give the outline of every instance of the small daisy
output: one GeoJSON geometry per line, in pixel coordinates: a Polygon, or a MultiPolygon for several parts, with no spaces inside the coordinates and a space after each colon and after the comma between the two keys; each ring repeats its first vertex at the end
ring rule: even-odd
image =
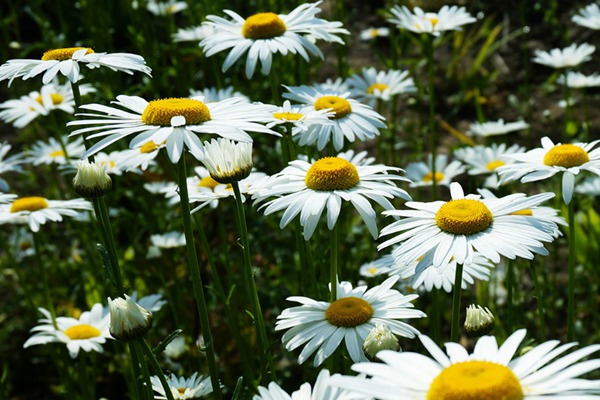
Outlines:
{"type": "MultiPolygon", "coordinates": [[[[202,188],[207,188],[212,191],[219,183],[213,179],[208,171],[205,167],[199,166],[194,169],[195,174],[192,176],[186,179],[188,191],[188,195],[190,196],[194,195],[196,191],[200,191],[205,190],[202,188]]],[[[156,189],[153,189],[155,193],[163,193],[169,205],[174,205],[179,204],[180,200],[179,195],[178,184],[174,182],[159,182],[155,183],[156,189]]],[[[215,201],[213,209],[218,204],[215,201]]]]}
{"type": "Polygon", "coordinates": [[[213,26],[209,25],[203,25],[189,28],[178,28],[177,32],[172,35],[173,42],[179,42],[190,41],[199,42],[204,39],[214,34],[215,30],[213,26]]]}
{"type": "Polygon", "coordinates": [[[408,163],[406,170],[406,176],[413,182],[409,185],[413,187],[431,186],[434,180],[437,185],[449,186],[455,177],[465,172],[465,166],[458,161],[453,161],[449,163],[447,155],[443,154],[438,154],[436,157],[436,168],[435,177],[433,176],[432,167],[432,158],[429,153],[427,163],[423,162],[408,163]]]}
{"type": "Polygon", "coordinates": [[[149,295],[143,297],[138,300],[138,296],[137,291],[134,291],[131,296],[131,299],[136,302],[141,306],[146,309],[154,313],[159,311],[168,301],[163,300],[162,294],[158,293],[149,295]]]}
{"type": "Polygon", "coordinates": [[[17,224],[28,224],[33,233],[39,231],[40,225],[44,224],[48,221],[62,221],[62,216],[76,217],[80,216],[81,211],[88,211],[93,209],[91,203],[83,199],[61,200],[50,200],[37,196],[18,198],[7,204],[0,204],[0,224],[8,223],[17,224]]]}
{"type": "Polygon", "coordinates": [[[154,234],[150,236],[150,240],[153,245],[160,248],[173,248],[185,246],[185,237],[183,232],[176,231],[172,231],[162,234],[154,234]]]}
{"type": "Polygon", "coordinates": [[[346,83],[349,88],[351,95],[359,100],[366,100],[370,106],[374,106],[377,100],[389,101],[393,96],[406,93],[412,93],[416,92],[416,87],[412,78],[408,76],[409,72],[400,70],[378,71],[373,67],[368,68],[363,68],[362,74],[356,74],[347,79],[346,83]]]}
{"type": "Polygon", "coordinates": [[[503,143],[500,144],[494,143],[488,147],[480,145],[458,149],[454,152],[454,156],[465,163],[469,166],[468,175],[489,175],[484,182],[484,186],[490,188],[498,188],[498,178],[495,172],[499,167],[516,162],[508,155],[524,152],[525,148],[516,144],[509,147],[503,143]]]}
{"type": "MultiPolygon", "coordinates": [[[[31,257],[35,255],[35,249],[33,243],[33,236],[32,231],[24,227],[14,230],[10,235],[8,239],[9,243],[9,247],[12,254],[16,261],[21,261],[27,257],[31,257]]],[[[2,198],[7,195],[0,194],[0,202],[12,201],[10,200],[17,195],[8,195],[12,197],[5,199],[2,198]]]]}
{"type": "Polygon", "coordinates": [[[6,157],[12,146],[6,142],[0,142],[0,192],[7,192],[9,189],[9,185],[1,176],[8,172],[21,172],[22,170],[20,164],[24,163],[25,159],[21,153],[14,154],[10,156],[6,157]]]}
{"type": "Polygon", "coordinates": [[[103,349],[102,345],[106,342],[106,339],[112,339],[109,330],[110,315],[105,313],[102,305],[98,303],[93,306],[91,310],[83,312],[78,319],[69,317],[57,317],[55,320],[58,328],[54,327],[50,313],[46,310],[42,308],[37,309],[45,316],[37,322],[41,324],[31,329],[31,331],[36,333],[27,340],[22,347],[26,348],[35,345],[41,345],[51,343],[64,343],[67,347],[71,358],[76,358],[80,350],[87,352],[94,351],[101,353],[103,349]]]}
{"type": "Polygon", "coordinates": [[[162,16],[175,14],[184,10],[188,8],[186,1],[164,0],[159,1],[153,0],[148,0],[148,2],[146,5],[147,10],[153,14],[158,16],[162,16]]]}
{"type": "Polygon", "coordinates": [[[197,159],[202,159],[203,146],[197,134],[207,133],[217,134],[223,137],[243,142],[252,142],[252,138],[248,135],[248,131],[280,135],[265,127],[262,122],[269,121],[268,106],[248,103],[240,98],[231,98],[214,103],[204,103],[198,98],[171,98],[155,100],[149,102],[140,97],[121,95],[114,102],[119,108],[95,104],[84,105],[80,108],[93,111],[76,115],[94,118],[68,122],[67,126],[89,126],[73,131],[71,135],[96,132],[86,138],[105,137],[90,148],[83,157],[91,156],[111,144],[128,136],[136,134],[130,143],[130,148],[139,147],[150,141],[157,143],[166,142],[166,151],[171,161],[177,164],[186,146],[197,159]]]}
{"type": "Polygon", "coordinates": [[[290,297],[286,300],[297,302],[302,305],[286,309],[277,317],[275,331],[290,329],[281,337],[287,351],[291,351],[303,345],[305,345],[298,358],[300,365],[315,353],[314,366],[318,366],[336,350],[343,340],[351,358],[355,362],[367,360],[362,349],[363,342],[377,324],[383,324],[396,335],[411,338],[418,334],[417,330],[399,319],[418,318],[426,317],[424,313],[413,308],[412,302],[418,295],[403,295],[392,287],[399,278],[395,276],[387,279],[381,284],[368,290],[366,286],[353,287],[349,282],[337,283],[337,299],[331,303],[298,296],[290,297]]]}
{"type": "Polygon", "coordinates": [[[10,60],[0,66],[0,80],[9,79],[9,86],[15,78],[21,77],[25,80],[43,73],[42,83],[46,84],[53,80],[59,72],[71,82],[77,82],[80,78],[80,63],[91,69],[102,67],[106,67],[116,71],[121,71],[132,75],[135,70],[151,76],[151,69],[145,65],[145,59],[138,55],[127,53],[96,53],[91,48],[83,47],[72,47],[55,49],[44,52],[40,60],[32,59],[18,59],[10,60]]]}
{"type": "Polygon", "coordinates": [[[338,21],[331,23],[315,16],[322,10],[318,6],[320,2],[302,4],[288,14],[276,14],[272,12],[264,12],[253,15],[245,19],[231,10],[223,10],[233,20],[229,20],[213,15],[206,16],[207,21],[203,25],[213,26],[216,32],[203,40],[200,44],[208,57],[225,50],[231,49],[223,65],[223,73],[227,70],[247,52],[248,54],[245,71],[248,78],[252,77],[259,59],[261,63],[261,71],[263,75],[267,75],[271,68],[273,54],[280,53],[285,56],[289,53],[301,55],[308,63],[310,54],[323,58],[323,54],[311,38],[333,42],[343,43],[337,34],[349,34],[338,21]]]}
{"type": "Polygon", "coordinates": [[[32,162],[34,166],[42,164],[47,165],[53,164],[64,165],[68,163],[67,156],[71,158],[79,158],[85,151],[85,147],[82,138],[78,138],[63,146],[59,141],[51,137],[46,142],[39,140],[34,143],[31,149],[26,152],[28,162],[32,162]]]}
{"type": "MultiPolygon", "coordinates": [[[[190,378],[178,377],[172,373],[167,380],[172,395],[174,399],[199,399],[213,392],[212,384],[210,378],[211,377],[204,377],[196,372],[189,377],[190,378]]],[[[157,376],[152,376],[151,379],[152,388],[156,393],[153,399],[167,399],[165,392],[160,380],[157,376]]]]}
{"type": "MultiPolygon", "coordinates": [[[[579,72],[572,71],[568,71],[566,79],[567,85],[569,88],[582,89],[580,88],[596,87],[600,86],[600,75],[595,73],[591,75],[585,75],[579,72]]],[[[565,84],[565,76],[561,74],[556,80],[557,83],[563,85],[565,84]]]]}
{"type": "Polygon", "coordinates": [[[232,85],[224,88],[207,87],[201,90],[190,89],[190,97],[202,97],[202,102],[207,103],[218,102],[224,100],[234,97],[242,99],[250,103],[250,99],[246,96],[240,92],[236,90],[232,85]]]}
{"type": "Polygon", "coordinates": [[[558,69],[563,68],[575,67],[584,62],[591,60],[591,56],[595,50],[595,46],[585,43],[578,45],[574,43],[573,44],[563,49],[554,48],[548,52],[537,49],[533,52],[535,56],[532,61],[550,67],[558,69]]]}
{"type": "Polygon", "coordinates": [[[551,340],[533,347],[522,355],[514,358],[526,334],[526,330],[518,330],[509,336],[500,347],[493,336],[484,336],[478,339],[471,354],[459,343],[446,343],[446,354],[427,336],[422,335],[418,337],[433,359],[418,353],[385,351],[379,352],[376,356],[384,363],[360,363],[352,366],[352,370],[369,375],[370,379],[359,377],[335,377],[330,381],[332,385],[370,395],[383,400],[404,400],[509,399],[540,400],[545,398],[554,399],[588,399],[597,398],[600,381],[583,379],[579,377],[600,367],[598,359],[580,361],[600,349],[600,345],[589,345],[560,358],[559,356],[574,347],[576,343],[560,344],[559,340],[551,340]]]}
{"type": "Polygon", "coordinates": [[[600,6],[596,3],[592,3],[587,6],[579,10],[577,14],[572,17],[572,21],[581,26],[596,30],[600,30],[600,6]]]}
{"type": "Polygon", "coordinates": [[[140,169],[144,171],[156,163],[155,159],[158,155],[159,151],[167,145],[165,143],[157,144],[151,140],[141,145],[141,146],[120,152],[122,156],[122,170],[128,171],[140,169]]]}
{"type": "Polygon", "coordinates": [[[520,179],[522,183],[537,181],[549,178],[562,171],[562,193],[565,204],[570,204],[574,188],[575,178],[581,171],[587,171],[600,176],[600,147],[593,149],[600,141],[598,140],[589,143],[555,144],[547,136],[541,139],[542,147],[531,150],[525,153],[521,153],[510,155],[516,162],[499,168],[497,171],[500,176],[500,183],[520,179]]]}
{"type": "Polygon", "coordinates": [[[433,253],[432,263],[435,268],[445,267],[453,257],[460,264],[473,263],[476,251],[497,264],[501,255],[511,259],[518,257],[533,259],[533,253],[548,255],[542,242],[551,242],[553,238],[552,234],[557,228],[555,222],[538,220],[529,216],[513,215],[514,212],[534,207],[553,197],[555,193],[544,193],[528,197],[523,193],[495,199],[480,199],[479,195],[464,195],[461,185],[455,182],[450,185],[451,200],[426,203],[416,202],[407,202],[406,206],[414,210],[398,210],[384,211],[384,215],[404,217],[382,229],[381,235],[397,234],[393,238],[381,244],[379,249],[402,242],[392,253],[398,262],[409,263],[421,257],[420,266],[429,261],[429,253],[433,253]]]}
{"type": "Polygon", "coordinates": [[[114,151],[109,153],[101,152],[97,153],[94,158],[94,163],[101,166],[105,166],[105,171],[107,174],[120,176],[125,172],[133,169],[131,166],[129,157],[129,153],[126,149],[125,151],[114,151]]]}
{"type": "Polygon", "coordinates": [[[388,37],[390,33],[390,32],[389,28],[385,27],[381,27],[375,28],[376,27],[371,27],[369,28],[361,31],[359,35],[360,39],[364,41],[368,41],[376,39],[380,37],[388,37]]]}
{"type": "Polygon", "coordinates": [[[270,180],[264,184],[264,188],[253,196],[260,201],[268,197],[278,196],[263,206],[265,215],[285,209],[280,224],[280,229],[286,226],[300,213],[300,223],[304,228],[304,237],[307,241],[314,232],[323,211],[327,210],[327,228],[332,230],[337,221],[343,200],[351,202],[362,218],[373,237],[377,238],[376,214],[369,201],[374,201],[389,211],[393,206],[388,199],[398,197],[407,200],[411,199],[407,192],[397,187],[393,181],[409,181],[394,173],[403,172],[398,168],[381,165],[357,165],[353,158],[344,159],[340,153],[337,157],[325,157],[311,163],[300,160],[293,161],[281,172],[272,176],[270,180]]]}
{"type": "Polygon", "coordinates": [[[595,196],[600,196],[600,176],[592,176],[594,177],[589,177],[584,180],[581,184],[579,184],[575,190],[577,192],[583,194],[595,196]]]}
{"type": "Polygon", "coordinates": [[[451,6],[444,5],[437,13],[429,12],[424,12],[420,7],[414,7],[413,12],[405,6],[400,7],[396,5],[390,11],[393,17],[387,20],[391,23],[396,24],[399,29],[406,29],[416,33],[426,33],[437,36],[446,31],[461,30],[463,25],[474,23],[477,19],[473,17],[466,11],[465,7],[451,6]]]}
{"type": "Polygon", "coordinates": [[[390,262],[389,258],[381,257],[379,259],[365,263],[359,269],[359,273],[361,276],[369,278],[377,276],[388,273],[390,270],[390,266],[394,262],[392,257],[391,262],[390,262]]]}
{"type": "Polygon", "coordinates": [[[331,140],[336,151],[340,151],[343,147],[345,139],[352,143],[357,139],[364,141],[371,139],[380,134],[379,130],[386,127],[383,122],[385,118],[371,108],[350,97],[349,93],[303,85],[298,87],[285,87],[289,92],[283,94],[283,97],[312,107],[316,110],[328,110],[334,113],[330,118],[330,124],[324,125],[312,125],[308,131],[299,135],[299,142],[300,146],[316,144],[318,150],[322,150],[331,140]]]}
{"type": "Polygon", "coordinates": [[[529,124],[523,121],[509,122],[505,123],[503,119],[499,119],[498,121],[490,121],[482,123],[476,122],[471,124],[469,129],[469,133],[473,135],[486,137],[491,136],[501,135],[512,132],[529,128],[529,124]]]}
{"type": "Polygon", "coordinates": [[[307,132],[312,125],[324,125],[331,124],[329,118],[335,116],[334,112],[327,109],[317,110],[309,106],[291,106],[289,100],[285,100],[282,107],[273,106],[271,113],[273,117],[272,121],[266,125],[270,128],[277,125],[286,124],[292,124],[292,137],[302,132],[307,132]]]}

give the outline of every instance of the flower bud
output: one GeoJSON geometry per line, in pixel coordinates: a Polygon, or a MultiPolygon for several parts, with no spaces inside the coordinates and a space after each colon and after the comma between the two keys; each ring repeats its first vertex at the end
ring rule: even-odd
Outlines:
{"type": "Polygon", "coordinates": [[[205,149],[203,159],[201,160],[209,172],[211,177],[216,181],[223,184],[227,184],[239,181],[248,177],[251,172],[253,167],[252,154],[252,143],[236,142],[226,139],[214,139],[209,142],[204,143],[205,149]]]}
{"type": "Polygon", "coordinates": [[[376,355],[379,351],[384,350],[401,351],[401,349],[397,338],[388,328],[378,323],[375,328],[373,328],[363,343],[363,351],[367,358],[372,361],[377,361],[376,355]]]}
{"type": "Polygon", "coordinates": [[[108,298],[110,314],[110,324],[109,329],[110,333],[115,339],[126,342],[144,336],[151,327],[153,318],[152,313],[138,304],[127,295],[125,295],[125,299],[119,297],[113,300],[108,298]]]}
{"type": "Polygon", "coordinates": [[[102,196],[110,191],[112,187],[112,180],[106,172],[106,166],[92,163],[86,160],[77,161],[77,173],[73,180],[73,184],[75,192],[84,197],[91,198],[102,196]]]}
{"type": "Polygon", "coordinates": [[[483,308],[478,305],[469,305],[466,310],[466,317],[464,327],[466,335],[472,338],[479,337],[488,334],[493,330],[495,323],[495,318],[487,307],[483,308]]]}

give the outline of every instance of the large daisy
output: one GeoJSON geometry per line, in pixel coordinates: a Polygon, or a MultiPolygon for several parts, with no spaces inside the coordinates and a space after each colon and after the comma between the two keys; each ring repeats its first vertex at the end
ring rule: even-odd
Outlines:
{"type": "Polygon", "coordinates": [[[381,165],[360,165],[364,156],[360,153],[352,158],[342,158],[350,154],[340,154],[336,157],[325,157],[311,163],[300,160],[293,161],[281,172],[272,176],[270,180],[252,197],[260,201],[268,197],[278,197],[263,205],[265,216],[285,209],[280,224],[281,229],[286,226],[298,215],[300,215],[300,223],[304,228],[304,237],[307,241],[314,232],[323,211],[327,210],[327,228],[332,230],[337,221],[343,200],[351,202],[362,218],[373,237],[377,238],[376,213],[368,200],[372,200],[389,210],[394,208],[389,199],[398,197],[408,200],[412,199],[407,192],[397,187],[393,181],[409,181],[395,173],[403,171],[398,168],[381,165]]]}
{"type": "Polygon", "coordinates": [[[337,152],[343,148],[344,140],[354,142],[356,138],[362,141],[371,139],[380,134],[379,129],[385,128],[384,117],[369,107],[350,97],[350,93],[322,87],[312,87],[304,85],[297,87],[285,87],[289,92],[283,94],[283,97],[312,107],[316,110],[327,110],[332,111],[333,115],[329,117],[331,123],[324,125],[313,125],[305,132],[298,136],[300,146],[316,144],[318,149],[322,150],[331,140],[337,152]]]}
{"type": "Polygon", "coordinates": [[[492,145],[488,147],[480,145],[458,149],[454,152],[454,156],[465,163],[469,166],[468,175],[489,175],[484,182],[484,186],[490,188],[496,188],[498,185],[498,178],[495,172],[501,166],[516,162],[507,156],[509,155],[523,152],[525,148],[516,144],[509,147],[505,144],[492,143],[492,145]]]}
{"type": "Polygon", "coordinates": [[[381,351],[376,356],[384,363],[360,363],[352,366],[353,371],[368,374],[371,378],[341,376],[330,379],[332,385],[370,395],[382,400],[424,400],[428,399],[443,400],[497,400],[586,399],[597,399],[600,392],[600,381],[579,378],[585,374],[600,368],[599,359],[580,361],[600,349],[600,345],[590,345],[560,357],[577,343],[560,344],[558,340],[547,341],[531,348],[521,356],[514,357],[526,335],[526,330],[518,330],[508,337],[500,347],[493,336],[484,336],[479,338],[471,354],[459,343],[446,343],[446,354],[429,338],[423,335],[419,338],[433,359],[418,353],[408,352],[381,351]]]}
{"type": "Polygon", "coordinates": [[[587,171],[600,176],[600,147],[594,148],[600,141],[599,139],[589,143],[555,144],[549,137],[545,137],[541,139],[542,147],[531,150],[527,152],[510,155],[517,162],[500,167],[497,171],[500,176],[500,183],[520,179],[522,183],[537,181],[549,178],[558,173],[562,173],[562,193],[565,204],[569,204],[574,190],[575,178],[581,171],[587,171]]]}
{"type": "Polygon", "coordinates": [[[451,201],[437,201],[428,203],[414,202],[405,203],[413,210],[386,210],[383,214],[402,218],[384,228],[380,235],[396,235],[380,245],[379,249],[395,244],[400,243],[393,253],[399,262],[409,263],[421,257],[420,265],[430,262],[436,268],[446,266],[452,258],[461,264],[473,263],[477,251],[495,263],[499,263],[501,255],[511,259],[518,257],[533,259],[533,253],[548,255],[547,250],[543,246],[543,242],[551,242],[553,238],[552,234],[557,228],[555,222],[539,220],[525,215],[512,215],[518,211],[534,207],[553,197],[555,193],[543,193],[528,197],[524,194],[517,194],[501,198],[481,199],[479,195],[464,195],[461,185],[455,182],[450,185],[451,201]]]}
{"type": "Polygon", "coordinates": [[[281,338],[288,352],[305,345],[298,358],[300,365],[315,353],[314,366],[318,366],[336,350],[343,340],[353,362],[367,361],[362,349],[362,344],[373,328],[378,324],[383,324],[394,334],[405,337],[412,338],[418,333],[416,329],[399,319],[420,318],[425,317],[424,313],[413,308],[412,302],[419,295],[403,295],[392,287],[398,280],[397,275],[386,279],[383,283],[368,290],[366,286],[360,286],[353,288],[350,282],[337,283],[337,299],[331,303],[298,296],[289,297],[288,300],[300,303],[302,305],[286,309],[277,317],[276,331],[289,329],[281,338]]]}
{"type": "Polygon", "coordinates": [[[127,53],[96,53],[93,49],[86,47],[69,47],[49,50],[43,53],[41,59],[13,59],[0,66],[0,80],[9,79],[9,86],[15,78],[21,77],[25,80],[43,73],[42,83],[47,84],[59,73],[66,77],[71,82],[77,82],[80,78],[80,64],[92,69],[102,67],[106,67],[116,71],[121,71],[132,75],[134,71],[145,73],[151,77],[151,69],[147,66],[143,57],[138,55],[127,53]]]}
{"type": "Polygon", "coordinates": [[[389,101],[392,97],[400,94],[416,92],[416,87],[413,80],[409,75],[408,71],[395,70],[383,71],[378,71],[373,67],[363,68],[362,74],[356,74],[348,78],[346,82],[353,96],[360,100],[367,100],[369,105],[374,106],[377,100],[389,101]]]}
{"type": "Polygon", "coordinates": [[[424,12],[421,8],[416,7],[411,11],[407,6],[396,6],[389,9],[393,17],[387,20],[395,25],[399,28],[408,30],[417,33],[426,33],[437,36],[446,31],[461,30],[463,25],[472,23],[477,20],[466,11],[465,7],[451,6],[444,5],[437,13],[431,12],[424,12]]]}
{"type": "MultiPolygon", "coordinates": [[[[204,377],[196,372],[189,377],[190,378],[178,377],[173,374],[167,377],[167,382],[174,399],[190,399],[188,400],[199,399],[213,392],[212,384],[210,378],[211,377],[204,377]]],[[[152,388],[156,393],[153,399],[167,399],[164,389],[158,376],[152,376],[151,379],[152,388]]]]}
{"type": "Polygon", "coordinates": [[[224,73],[247,52],[248,54],[245,71],[248,78],[253,76],[257,64],[260,59],[262,75],[267,75],[271,68],[273,54],[278,53],[285,55],[289,53],[298,54],[309,62],[309,54],[323,58],[323,52],[314,44],[314,39],[344,43],[337,34],[350,34],[347,30],[342,28],[341,22],[329,22],[315,16],[322,10],[318,6],[320,2],[302,4],[288,14],[276,14],[272,12],[262,12],[251,16],[245,19],[233,11],[229,10],[223,10],[232,20],[212,15],[206,17],[207,21],[203,25],[214,26],[214,33],[201,41],[200,45],[208,57],[225,50],[231,49],[225,60],[222,68],[224,73]]]}
{"type": "Polygon", "coordinates": [[[217,102],[204,103],[201,98],[171,98],[148,101],[140,97],[121,95],[113,103],[120,107],[110,107],[99,104],[88,104],[80,107],[93,112],[76,115],[93,118],[69,122],[68,126],[88,126],[74,131],[71,135],[92,133],[87,139],[105,137],[95,144],[84,154],[84,158],[94,154],[113,143],[131,135],[135,135],[129,144],[132,149],[151,141],[158,144],[165,142],[168,156],[173,163],[178,162],[186,146],[197,159],[202,159],[203,146],[198,135],[208,133],[243,142],[252,142],[252,138],[248,135],[248,131],[280,135],[261,124],[270,120],[269,107],[264,105],[250,104],[241,98],[231,98],[217,102]]]}
{"type": "Polygon", "coordinates": [[[0,204],[0,224],[8,223],[19,224],[28,224],[33,233],[39,231],[40,225],[44,224],[48,221],[52,221],[56,222],[61,221],[63,216],[75,217],[79,217],[82,211],[87,211],[92,210],[92,206],[90,202],[83,199],[61,200],[50,200],[36,196],[18,198],[7,204],[0,204]]]}

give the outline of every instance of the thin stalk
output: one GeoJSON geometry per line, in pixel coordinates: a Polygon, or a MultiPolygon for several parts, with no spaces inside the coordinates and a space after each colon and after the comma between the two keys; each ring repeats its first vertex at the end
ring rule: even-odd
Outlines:
{"type": "Polygon", "coordinates": [[[573,341],[575,330],[575,294],[574,290],[575,280],[575,235],[574,212],[574,201],[572,200],[568,205],[568,230],[569,228],[568,242],[568,316],[567,335],[568,341],[573,341]]]}
{"type": "Polygon", "coordinates": [[[507,331],[512,333],[513,329],[513,324],[514,306],[513,301],[514,293],[513,295],[514,287],[514,268],[512,260],[508,260],[507,263],[506,286],[507,286],[507,319],[506,317],[507,325],[507,331]]]}
{"type": "Polygon", "coordinates": [[[337,223],[336,223],[330,233],[330,279],[331,295],[330,300],[332,303],[337,300],[337,292],[338,270],[338,260],[337,256],[338,244],[338,232],[337,223]]]}
{"type": "Polygon", "coordinates": [[[75,105],[75,109],[77,112],[77,110],[81,104],[81,95],[78,82],[71,82],[71,86],[73,94],[73,98],[75,105]]]}
{"type": "Polygon", "coordinates": [[[568,83],[568,69],[564,69],[564,97],[565,103],[564,124],[563,139],[563,143],[569,142],[569,136],[568,132],[569,126],[571,119],[571,108],[570,89],[568,83]]]}
{"type": "Polygon", "coordinates": [[[192,278],[194,296],[196,300],[202,333],[204,339],[208,365],[215,399],[220,400],[221,394],[211,332],[209,322],[208,310],[206,302],[200,269],[196,252],[190,211],[189,198],[186,178],[187,178],[185,158],[183,155],[178,164],[178,183],[184,230],[186,241],[188,268],[189,267],[192,278]]]}
{"type": "Polygon", "coordinates": [[[43,295],[45,304],[48,309],[50,313],[53,326],[57,331],[58,329],[56,321],[56,311],[50,296],[49,286],[47,273],[41,260],[41,251],[38,234],[37,232],[32,232],[33,242],[35,254],[36,263],[39,271],[42,284],[43,295]]]}
{"type": "MultiPolygon", "coordinates": [[[[155,355],[152,351],[145,339],[143,337],[135,340],[139,346],[144,353],[149,364],[153,371],[158,377],[164,390],[167,400],[174,400],[173,395],[168,384],[166,380],[163,372],[159,365],[155,355]]],[[[220,393],[220,389],[213,387],[213,391],[218,390],[220,393]]]]}
{"type": "Polygon", "coordinates": [[[431,292],[432,296],[432,305],[430,319],[432,326],[432,337],[434,341],[439,344],[441,343],[441,302],[440,289],[433,287],[431,292]]]}
{"type": "Polygon", "coordinates": [[[452,311],[451,334],[451,342],[458,342],[459,336],[459,324],[460,314],[461,292],[461,287],[463,271],[463,265],[457,263],[453,291],[453,306],[452,311]]]}
{"type": "Polygon", "coordinates": [[[277,80],[278,74],[277,72],[273,70],[275,66],[272,66],[272,70],[269,74],[269,78],[271,89],[272,96],[272,100],[273,104],[278,104],[280,103],[279,90],[279,84],[277,80]]]}
{"type": "Polygon", "coordinates": [[[124,293],[124,288],[122,276],[120,270],[115,239],[113,233],[107,206],[103,196],[93,199],[94,207],[98,215],[100,223],[100,227],[103,232],[103,236],[105,240],[105,247],[106,247],[111,265],[111,270],[115,281],[117,293],[122,297],[124,293]]]}
{"type": "Polygon", "coordinates": [[[431,158],[432,178],[432,196],[435,201],[437,194],[436,169],[437,142],[435,112],[435,91],[434,82],[435,66],[433,58],[434,56],[433,36],[427,35],[425,43],[428,68],[429,115],[429,133],[431,158]]]}
{"type": "Polygon", "coordinates": [[[285,141],[287,144],[289,152],[289,161],[297,159],[296,158],[296,151],[292,136],[293,136],[293,124],[291,123],[285,123],[286,126],[285,141]]]}
{"type": "Polygon", "coordinates": [[[147,363],[143,353],[144,352],[138,340],[130,343],[135,352],[138,364],[136,380],[136,385],[140,385],[139,389],[142,394],[140,398],[142,400],[150,399],[153,398],[152,387],[147,363]],[[139,378],[143,378],[140,383],[139,378]]]}
{"type": "Polygon", "coordinates": [[[542,285],[538,281],[537,273],[535,263],[533,260],[530,260],[530,267],[535,289],[537,300],[537,306],[539,326],[539,332],[541,341],[543,342],[546,340],[545,327],[545,314],[544,307],[545,309],[545,304],[542,285]]]}

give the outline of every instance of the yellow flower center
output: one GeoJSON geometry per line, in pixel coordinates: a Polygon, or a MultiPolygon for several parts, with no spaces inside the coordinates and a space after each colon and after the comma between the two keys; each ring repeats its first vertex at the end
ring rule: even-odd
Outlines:
{"type": "Polygon", "coordinates": [[[511,215],[517,215],[528,216],[532,216],[533,214],[532,210],[530,209],[525,209],[521,210],[511,213],[511,215]]]}
{"type": "MultiPolygon", "coordinates": [[[[430,170],[422,179],[422,181],[428,183],[432,182],[434,179],[433,174],[430,170]]],[[[436,183],[442,181],[444,178],[444,174],[438,171],[436,171],[435,176],[435,181],[436,183]]]]}
{"type": "Polygon", "coordinates": [[[152,152],[157,149],[158,145],[154,142],[153,141],[149,141],[140,147],[140,153],[148,153],[152,152]]]}
{"type": "Polygon", "coordinates": [[[278,112],[280,113],[275,113],[274,112],[273,117],[280,120],[287,120],[289,121],[294,120],[296,121],[301,119],[304,115],[300,113],[284,112],[278,112]]]}
{"type": "Polygon", "coordinates": [[[498,160],[494,160],[485,165],[487,170],[493,171],[500,167],[501,166],[505,165],[505,162],[498,160]]]}
{"type": "Polygon", "coordinates": [[[379,36],[379,31],[376,29],[370,29],[369,31],[369,35],[371,38],[375,38],[379,36]]]}
{"type": "Polygon", "coordinates": [[[72,47],[68,48],[64,48],[49,50],[43,53],[41,60],[45,61],[52,60],[64,61],[65,60],[71,59],[74,53],[79,50],[86,49],[86,54],[90,54],[95,52],[91,48],[81,47],[72,47]]]}
{"type": "Polygon", "coordinates": [[[178,388],[176,389],[179,395],[183,395],[187,389],[188,388],[178,388]]]}
{"type": "Polygon", "coordinates": [[[524,396],[519,380],[508,367],[487,361],[467,361],[451,365],[444,369],[433,381],[427,393],[426,400],[522,400],[524,396]]]}
{"type": "Polygon", "coordinates": [[[65,152],[62,150],[56,150],[49,153],[49,155],[50,157],[55,158],[59,157],[63,157],[65,156],[65,152]]]}
{"type": "Polygon", "coordinates": [[[246,19],[242,28],[242,34],[245,38],[252,39],[267,39],[279,36],[286,32],[287,28],[285,24],[277,14],[270,12],[266,12],[264,13],[258,13],[251,16],[246,19]]]}
{"type": "Polygon", "coordinates": [[[430,16],[426,16],[425,19],[430,21],[432,26],[435,27],[439,21],[437,17],[430,16]]]}
{"type": "Polygon", "coordinates": [[[329,323],[336,326],[343,327],[355,327],[368,321],[373,316],[373,310],[370,304],[366,301],[360,298],[354,297],[348,297],[339,299],[331,303],[325,312],[325,316],[329,323]]]}
{"type": "Polygon", "coordinates": [[[46,208],[49,206],[47,201],[44,197],[33,196],[31,197],[25,197],[14,200],[11,205],[10,212],[14,213],[22,211],[29,211],[31,212],[46,208]]]}
{"type": "Polygon", "coordinates": [[[376,90],[380,92],[381,93],[385,91],[385,90],[389,88],[389,86],[385,84],[381,83],[374,83],[374,84],[370,86],[367,90],[368,95],[369,94],[371,94],[375,93],[376,90]]]}
{"type": "Polygon", "coordinates": [[[209,175],[201,179],[200,183],[199,181],[198,187],[205,187],[209,188],[214,191],[215,187],[220,184],[209,175]]]}
{"type": "Polygon", "coordinates": [[[358,184],[360,179],[358,172],[355,166],[347,160],[337,157],[325,157],[314,162],[307,172],[305,179],[305,183],[308,188],[319,191],[347,190],[352,188],[358,184]]]}
{"type": "MultiPolygon", "coordinates": [[[[64,99],[61,95],[56,93],[52,93],[51,95],[50,93],[51,102],[52,100],[53,105],[57,105],[62,103],[64,99]]],[[[43,105],[43,100],[41,95],[40,95],[38,96],[37,96],[36,100],[38,103],[43,105]]]]}
{"type": "Polygon", "coordinates": [[[184,116],[187,125],[196,125],[210,120],[211,116],[208,107],[202,102],[194,99],[178,98],[169,98],[150,101],[143,112],[141,119],[144,124],[151,125],[170,126],[172,118],[178,116],[184,116]]]}
{"type": "Polygon", "coordinates": [[[76,325],[69,328],[64,331],[64,334],[72,340],[84,340],[100,336],[101,332],[96,328],[90,325],[84,324],[76,325]]]}
{"type": "Polygon", "coordinates": [[[543,164],[550,166],[558,166],[567,168],[581,165],[589,161],[589,155],[583,148],[570,144],[560,144],[562,145],[557,145],[548,151],[544,157],[543,164]]]}
{"type": "Polygon", "coordinates": [[[461,199],[457,200],[452,200],[444,204],[436,213],[435,220],[438,227],[443,230],[455,234],[471,235],[484,230],[493,222],[493,215],[485,204],[480,201],[472,199],[461,199]]]}
{"type": "Polygon", "coordinates": [[[368,269],[368,271],[370,274],[374,274],[377,273],[378,269],[376,267],[372,267],[368,269]]]}
{"type": "Polygon", "coordinates": [[[337,119],[342,118],[352,112],[352,108],[350,103],[346,99],[336,96],[322,96],[315,101],[314,106],[316,110],[328,109],[332,109],[335,114],[333,118],[337,119]]]}

